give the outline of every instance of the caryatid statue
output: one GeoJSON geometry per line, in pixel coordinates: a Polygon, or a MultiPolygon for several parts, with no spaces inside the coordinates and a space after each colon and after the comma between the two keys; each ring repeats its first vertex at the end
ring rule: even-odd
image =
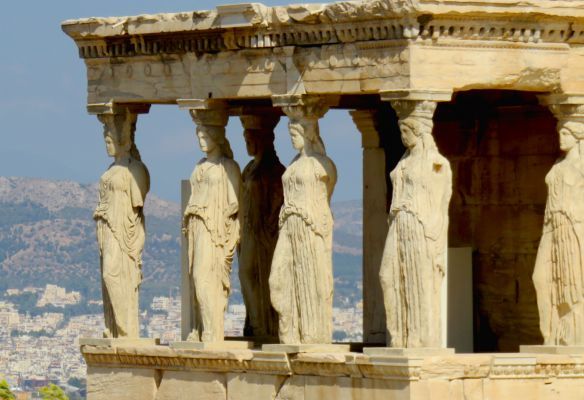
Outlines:
{"type": "Polygon", "coordinates": [[[234,160],[230,145],[225,135],[225,128],[228,118],[224,109],[192,110],[191,114],[197,125],[197,135],[200,147],[206,156],[198,162],[190,178],[191,194],[184,215],[183,225],[188,244],[189,277],[191,285],[192,313],[191,317],[192,327],[187,340],[191,341],[216,342],[224,340],[224,316],[231,288],[230,279],[233,258],[240,236],[238,214],[239,210],[240,168],[234,160]]]}
{"type": "Polygon", "coordinates": [[[402,141],[406,148],[406,152],[390,175],[393,191],[389,220],[389,229],[384,250],[380,272],[387,320],[388,346],[401,348],[420,347],[442,347],[441,290],[445,271],[448,223],[448,210],[452,189],[452,175],[449,163],[439,152],[432,135],[433,115],[436,106],[436,102],[404,100],[391,102],[398,115],[402,141]]]}
{"type": "Polygon", "coordinates": [[[283,107],[289,118],[289,129],[293,146],[298,153],[286,170],[282,178],[284,194],[284,203],[281,209],[279,221],[280,228],[269,280],[272,304],[279,316],[279,340],[284,344],[331,343],[332,335],[333,279],[332,258],[333,217],[330,207],[330,201],[337,179],[336,167],[331,159],[327,157],[323,143],[319,133],[318,121],[328,109],[318,98],[306,98],[301,105],[283,107]]]}
{"type": "Polygon", "coordinates": [[[101,266],[103,302],[106,328],[103,335],[107,338],[139,338],[139,288],[142,278],[142,253],[145,241],[145,226],[143,207],[150,183],[148,170],[141,160],[140,155],[134,143],[134,137],[137,115],[127,111],[115,114],[100,114],[99,119],[104,125],[104,136],[107,154],[115,160],[99,180],[99,201],[93,217],[96,222],[101,266]]]}
{"type": "Polygon", "coordinates": [[[278,318],[271,304],[269,286],[269,279],[273,254],[278,236],[278,219],[283,200],[282,175],[285,169],[278,158],[274,146],[274,129],[279,120],[279,115],[245,115],[240,117],[244,128],[244,136],[248,153],[255,158],[243,169],[240,211],[240,220],[242,224],[239,257],[239,274],[242,292],[247,314],[244,329],[244,336],[253,336],[259,338],[277,338],[278,318]]]}
{"type": "Polygon", "coordinates": [[[535,287],[540,318],[540,328],[546,345],[584,345],[584,157],[584,106],[580,106],[580,115],[556,113],[559,119],[558,126],[560,148],[565,154],[558,159],[545,178],[548,189],[547,201],[544,218],[543,232],[538,250],[533,277],[535,287]]]}

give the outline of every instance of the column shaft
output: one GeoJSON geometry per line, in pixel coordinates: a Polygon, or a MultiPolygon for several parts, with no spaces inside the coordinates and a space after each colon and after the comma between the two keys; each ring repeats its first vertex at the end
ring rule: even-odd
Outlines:
{"type": "Polygon", "coordinates": [[[380,135],[375,126],[377,111],[366,110],[350,112],[354,121],[362,135],[363,157],[363,310],[363,343],[385,343],[386,322],[383,301],[383,294],[379,278],[379,274],[385,241],[388,229],[386,169],[386,158],[385,151],[380,144],[380,135]]]}

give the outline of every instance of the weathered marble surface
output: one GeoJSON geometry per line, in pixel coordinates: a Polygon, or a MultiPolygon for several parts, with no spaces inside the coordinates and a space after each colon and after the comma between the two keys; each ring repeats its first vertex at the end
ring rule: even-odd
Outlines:
{"type": "Polygon", "coordinates": [[[84,346],[83,354],[88,364],[88,400],[131,399],[190,399],[195,392],[198,398],[213,400],[242,399],[319,400],[323,399],[468,400],[508,399],[513,398],[562,400],[580,398],[584,388],[584,357],[580,355],[493,354],[457,355],[426,357],[415,356],[369,357],[359,353],[317,353],[290,355],[247,350],[233,351],[201,351],[173,350],[163,346],[145,348],[119,347],[114,350],[84,346]]]}
{"type": "Polygon", "coordinates": [[[331,159],[327,157],[323,143],[319,133],[318,119],[322,117],[327,109],[321,98],[308,98],[298,105],[284,106],[284,112],[290,117],[289,128],[293,146],[299,153],[288,167],[283,175],[284,203],[280,212],[280,227],[278,240],[274,254],[269,282],[272,305],[279,314],[279,341],[284,344],[294,344],[329,343],[332,339],[333,276],[332,263],[332,248],[333,218],[330,206],[330,201],[337,178],[336,168],[331,159]]]}
{"type": "Polygon", "coordinates": [[[269,282],[272,260],[278,236],[278,221],[280,209],[283,203],[283,195],[282,178],[285,168],[281,163],[274,148],[274,129],[279,120],[279,115],[245,115],[241,117],[247,150],[254,159],[247,164],[242,173],[242,185],[240,205],[241,239],[239,250],[239,275],[242,293],[247,312],[243,335],[274,340],[278,335],[278,317],[271,304],[269,282]]]}
{"type": "Polygon", "coordinates": [[[134,141],[137,115],[124,108],[122,112],[115,114],[100,114],[99,119],[104,125],[104,136],[107,154],[115,160],[99,180],[99,201],[93,216],[96,222],[101,266],[103,302],[106,328],[103,334],[105,338],[116,338],[121,337],[138,338],[140,333],[139,314],[139,289],[142,278],[142,253],[145,241],[145,226],[143,207],[150,185],[148,170],[142,162],[134,141]]]}
{"type": "Polygon", "coordinates": [[[225,126],[228,118],[225,110],[192,110],[191,114],[197,125],[197,136],[201,150],[207,154],[196,166],[190,178],[191,188],[191,195],[184,214],[183,228],[188,241],[188,254],[192,304],[191,332],[187,340],[209,342],[224,340],[224,316],[230,291],[231,267],[240,235],[238,214],[241,177],[239,166],[233,159],[233,155],[228,141],[225,136],[225,126]]]}
{"type": "Polygon", "coordinates": [[[548,192],[543,231],[538,251],[533,277],[536,290],[540,319],[540,327],[544,340],[544,345],[551,346],[555,345],[578,346],[584,345],[584,203],[580,200],[584,189],[584,107],[580,106],[568,113],[563,113],[562,106],[551,106],[559,120],[558,127],[560,149],[564,154],[554,165],[545,178],[548,192]]]}
{"type": "Polygon", "coordinates": [[[442,332],[441,309],[442,284],[445,275],[448,225],[448,208],[452,190],[452,175],[449,163],[438,151],[432,135],[432,119],[436,106],[436,102],[404,100],[391,102],[398,115],[402,141],[408,150],[391,174],[393,193],[389,218],[389,230],[382,259],[380,275],[384,298],[388,333],[387,344],[392,347],[439,347],[443,345],[442,332]]]}
{"type": "MultiPolygon", "coordinates": [[[[414,90],[444,89],[462,93],[474,89],[520,90],[525,92],[584,92],[584,26],[581,21],[584,14],[584,1],[533,1],[495,0],[490,2],[449,0],[442,2],[428,0],[400,2],[373,0],[369,1],[271,7],[255,4],[220,6],[215,10],[131,17],[99,18],[65,22],[63,28],[76,42],[87,67],[89,101],[97,103],[174,103],[179,99],[221,99],[241,105],[242,99],[265,101],[275,94],[301,94],[322,95],[339,99],[340,104],[349,97],[366,94],[373,96],[400,88],[414,90]]],[[[444,131],[457,125],[461,140],[445,134],[448,147],[469,146],[456,162],[460,206],[454,211],[463,223],[457,227],[463,239],[477,248],[476,262],[479,272],[479,313],[481,328],[487,332],[485,338],[501,349],[515,349],[521,337],[535,342],[534,327],[537,323],[531,281],[533,231],[539,231],[541,179],[535,179],[554,151],[537,124],[529,114],[513,120],[520,121],[516,128],[509,128],[507,117],[486,118],[478,113],[475,119],[462,116],[444,131]],[[519,150],[497,146],[504,141],[507,146],[522,142],[519,150]],[[486,223],[493,220],[501,221],[501,225],[486,223]]],[[[514,111],[499,109],[493,115],[508,115],[514,111]]]]}
{"type": "Polygon", "coordinates": [[[449,12],[454,9],[463,14],[472,15],[505,13],[509,15],[518,15],[525,16],[531,13],[550,16],[584,17],[584,3],[580,1],[540,1],[534,0],[518,3],[513,0],[495,0],[487,4],[477,0],[452,0],[444,1],[439,5],[430,0],[414,1],[410,0],[397,2],[389,0],[365,0],[363,1],[342,1],[325,4],[297,4],[285,6],[268,7],[260,3],[245,3],[222,6],[217,6],[215,10],[153,14],[145,14],[137,16],[90,18],[64,21],[62,25],[65,32],[74,38],[90,38],[151,33],[163,31],[168,33],[184,31],[192,31],[245,26],[258,28],[284,25],[353,22],[366,18],[376,19],[393,18],[409,14],[421,14],[431,12],[449,12]]]}
{"type": "Polygon", "coordinates": [[[399,88],[461,90],[489,88],[542,91],[584,92],[583,63],[584,24],[576,20],[584,15],[584,1],[531,1],[495,0],[488,2],[451,0],[438,3],[430,0],[412,1],[374,0],[270,7],[255,3],[219,6],[215,10],[126,17],[96,18],[64,21],[62,29],[75,40],[87,66],[89,103],[136,101],[174,103],[177,99],[236,98],[268,98],[274,94],[371,94],[399,88]]]}

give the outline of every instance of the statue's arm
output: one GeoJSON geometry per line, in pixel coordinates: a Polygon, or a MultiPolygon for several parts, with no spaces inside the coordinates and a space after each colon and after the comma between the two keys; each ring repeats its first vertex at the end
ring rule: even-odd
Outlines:
{"type": "Polygon", "coordinates": [[[326,180],[328,195],[328,201],[330,205],[331,198],[337,181],[338,175],[336,166],[333,161],[329,158],[325,156],[326,157],[325,168],[328,180],[326,180]]]}
{"type": "Polygon", "coordinates": [[[150,187],[150,179],[149,172],[143,164],[142,164],[129,168],[130,176],[130,193],[132,205],[135,208],[142,208],[144,205],[145,199],[150,187]]]}
{"type": "MultiPolygon", "coordinates": [[[[428,220],[426,224],[426,236],[435,241],[442,243],[447,236],[449,204],[452,193],[452,173],[448,161],[444,160],[435,160],[432,165],[432,169],[429,186],[429,199],[428,220]]],[[[442,247],[442,244],[436,244],[442,247]]]]}
{"type": "Polygon", "coordinates": [[[227,217],[231,217],[235,216],[238,212],[239,208],[239,202],[241,186],[241,175],[240,170],[238,165],[235,161],[231,160],[226,166],[225,170],[227,174],[227,206],[224,215],[227,217]]]}

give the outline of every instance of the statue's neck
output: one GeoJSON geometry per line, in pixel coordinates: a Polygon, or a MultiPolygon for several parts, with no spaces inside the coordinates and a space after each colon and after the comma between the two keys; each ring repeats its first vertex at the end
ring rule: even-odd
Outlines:
{"type": "Polygon", "coordinates": [[[207,160],[213,162],[219,162],[222,157],[222,153],[220,148],[217,147],[207,153],[207,160]]]}
{"type": "Polygon", "coordinates": [[[254,160],[256,163],[260,163],[261,161],[266,160],[274,159],[276,156],[275,149],[271,148],[272,149],[265,149],[261,151],[254,155],[254,160]]]}
{"type": "Polygon", "coordinates": [[[580,158],[579,145],[576,145],[566,152],[565,156],[565,160],[572,162],[578,161],[580,158]]]}
{"type": "Polygon", "coordinates": [[[116,164],[127,164],[130,158],[130,154],[128,153],[122,153],[124,154],[116,155],[114,158],[115,165],[116,164]]]}

